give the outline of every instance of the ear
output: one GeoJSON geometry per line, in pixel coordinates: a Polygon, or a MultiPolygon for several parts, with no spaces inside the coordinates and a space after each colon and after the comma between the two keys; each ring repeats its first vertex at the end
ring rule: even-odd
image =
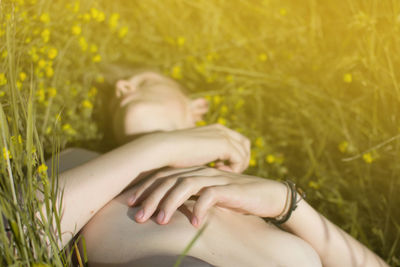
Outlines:
{"type": "Polygon", "coordinates": [[[125,80],[119,80],[116,82],[115,91],[116,97],[119,98],[123,96],[131,90],[132,90],[132,88],[129,82],[125,80]]]}
{"type": "Polygon", "coordinates": [[[208,112],[209,106],[207,100],[203,98],[196,98],[198,99],[191,100],[191,104],[190,105],[192,113],[194,117],[195,121],[197,121],[201,120],[203,115],[208,112]]]}

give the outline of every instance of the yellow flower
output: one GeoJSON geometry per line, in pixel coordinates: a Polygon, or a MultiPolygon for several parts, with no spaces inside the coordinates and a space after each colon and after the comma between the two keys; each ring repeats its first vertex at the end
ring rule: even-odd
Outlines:
{"type": "Polygon", "coordinates": [[[4,96],[5,94],[5,92],[4,91],[0,91],[0,98],[4,96]]]}
{"type": "Polygon", "coordinates": [[[97,18],[99,14],[99,10],[96,9],[96,8],[92,8],[90,9],[91,15],[95,20],[97,18]]]}
{"type": "Polygon", "coordinates": [[[45,176],[47,174],[47,170],[48,168],[44,163],[42,164],[38,167],[37,171],[41,176],[45,176]]]}
{"type": "Polygon", "coordinates": [[[234,77],[231,75],[227,75],[225,78],[227,82],[233,82],[234,77]]]}
{"type": "Polygon", "coordinates": [[[119,30],[118,35],[120,38],[124,38],[127,34],[128,32],[128,28],[129,27],[125,26],[123,27],[119,30]]]}
{"type": "Polygon", "coordinates": [[[369,164],[373,162],[374,160],[374,159],[371,153],[367,152],[369,153],[364,153],[363,156],[363,160],[367,163],[369,164]]]}
{"type": "Polygon", "coordinates": [[[92,97],[96,96],[98,91],[96,87],[91,87],[91,88],[88,93],[88,97],[92,97]]]}
{"type": "Polygon", "coordinates": [[[98,49],[97,45],[93,44],[91,44],[90,47],[90,51],[91,53],[95,53],[99,50],[98,49]]]}
{"type": "Polygon", "coordinates": [[[56,96],[57,94],[57,89],[53,87],[49,87],[51,88],[48,88],[48,96],[51,98],[56,96]]]}
{"type": "Polygon", "coordinates": [[[214,105],[219,105],[222,101],[222,97],[220,95],[217,95],[213,96],[213,101],[214,105]]]}
{"type": "Polygon", "coordinates": [[[346,83],[351,83],[353,79],[352,76],[352,74],[351,73],[347,73],[343,75],[343,81],[346,83]]]}
{"type": "Polygon", "coordinates": [[[87,43],[85,38],[83,36],[79,38],[79,44],[82,50],[82,51],[86,51],[88,47],[88,43],[87,43]]]}
{"type": "Polygon", "coordinates": [[[18,143],[21,144],[22,144],[23,140],[22,141],[22,136],[20,135],[18,135],[18,143]]]}
{"type": "Polygon", "coordinates": [[[42,69],[43,68],[47,65],[46,61],[42,59],[41,58],[38,62],[38,68],[42,69]]]}
{"type": "Polygon", "coordinates": [[[256,166],[257,164],[256,157],[254,153],[251,153],[251,157],[249,162],[249,166],[252,167],[256,166]]]}
{"type": "Polygon", "coordinates": [[[341,142],[338,146],[339,151],[343,153],[347,152],[349,145],[350,144],[346,141],[342,141],[344,142],[341,142]]]}
{"type": "Polygon", "coordinates": [[[88,100],[84,100],[82,103],[82,105],[84,108],[91,109],[93,108],[93,104],[88,100]]]}
{"type": "Polygon", "coordinates": [[[310,180],[312,181],[309,181],[308,185],[309,187],[314,189],[317,190],[321,187],[320,186],[317,182],[310,180]]]}
{"type": "Polygon", "coordinates": [[[83,17],[83,20],[87,22],[90,21],[91,17],[92,16],[88,13],[84,13],[82,19],[83,17]]]}
{"type": "Polygon", "coordinates": [[[101,57],[98,53],[97,55],[92,58],[92,61],[95,63],[100,62],[102,58],[101,57]]]}
{"type": "Polygon", "coordinates": [[[6,78],[4,73],[0,73],[0,86],[2,86],[6,84],[7,84],[7,78],[6,78]]]}
{"type": "Polygon", "coordinates": [[[281,8],[280,11],[279,10],[281,16],[286,16],[287,14],[287,10],[285,8],[281,8]]]}
{"type": "Polygon", "coordinates": [[[19,77],[22,82],[25,81],[25,80],[27,76],[25,72],[20,72],[19,75],[19,77]]]}
{"type": "Polygon", "coordinates": [[[58,50],[55,48],[50,48],[48,52],[48,57],[49,59],[53,59],[57,57],[56,56],[58,55],[58,50]]]}
{"type": "Polygon", "coordinates": [[[183,37],[179,37],[178,36],[177,41],[178,46],[183,46],[185,43],[185,38],[183,37]]]}
{"type": "Polygon", "coordinates": [[[76,13],[78,13],[80,9],[80,2],[79,1],[75,1],[73,8],[73,12],[76,13]]]}
{"type": "Polygon", "coordinates": [[[50,33],[49,29],[45,29],[41,32],[41,36],[44,42],[46,43],[48,42],[50,37],[50,33]]]}
{"type": "Polygon", "coordinates": [[[200,120],[196,122],[196,126],[200,126],[198,127],[202,126],[205,126],[206,124],[207,123],[203,120],[200,120]]]}
{"type": "Polygon", "coordinates": [[[4,159],[12,159],[12,156],[10,150],[9,150],[4,147],[3,148],[3,155],[4,159]]]}
{"type": "Polygon", "coordinates": [[[62,130],[68,134],[73,135],[77,134],[75,133],[77,132],[73,129],[69,123],[67,123],[62,126],[62,130]]]}
{"type": "Polygon", "coordinates": [[[8,51],[6,50],[4,50],[1,55],[2,58],[6,58],[8,54],[8,51]]]}
{"type": "Polygon", "coordinates": [[[17,89],[21,90],[22,88],[22,83],[19,81],[17,81],[16,84],[17,89]]]}
{"type": "Polygon", "coordinates": [[[226,125],[227,123],[226,119],[222,117],[219,117],[217,121],[217,123],[222,125],[226,125]]]}
{"type": "Polygon", "coordinates": [[[179,66],[174,66],[171,71],[171,76],[175,79],[182,79],[181,67],[179,66]]]}
{"type": "Polygon", "coordinates": [[[276,161],[276,157],[274,155],[270,154],[269,154],[265,157],[265,161],[270,164],[274,163],[276,161]]]}
{"type": "Polygon", "coordinates": [[[75,25],[71,28],[72,34],[76,35],[80,35],[82,31],[81,26],[77,24],[75,25]]]}
{"type": "Polygon", "coordinates": [[[228,107],[226,105],[222,105],[220,111],[221,114],[226,114],[228,111],[228,107]]]}
{"type": "Polygon", "coordinates": [[[32,39],[29,37],[28,36],[25,40],[25,43],[28,44],[30,43],[32,39]]]}
{"type": "Polygon", "coordinates": [[[267,55],[268,54],[263,53],[259,54],[259,57],[258,57],[260,61],[264,62],[267,61],[268,57],[267,55]]]}
{"type": "Polygon", "coordinates": [[[38,99],[39,102],[44,102],[45,98],[45,92],[43,88],[40,88],[40,89],[36,91],[36,95],[38,99]]]}
{"type": "Polygon", "coordinates": [[[111,14],[111,15],[109,19],[109,25],[111,29],[115,29],[118,26],[119,22],[120,15],[118,13],[115,13],[111,14]]]}
{"type": "Polygon", "coordinates": [[[43,13],[39,18],[40,21],[46,24],[50,21],[50,18],[48,13],[43,13]]]}
{"type": "Polygon", "coordinates": [[[54,75],[54,71],[52,67],[51,66],[47,66],[49,67],[46,67],[46,76],[49,78],[53,76],[54,75]]]}
{"type": "Polygon", "coordinates": [[[255,142],[255,146],[260,148],[264,147],[264,141],[262,137],[257,137],[259,138],[256,138],[255,142]]]}

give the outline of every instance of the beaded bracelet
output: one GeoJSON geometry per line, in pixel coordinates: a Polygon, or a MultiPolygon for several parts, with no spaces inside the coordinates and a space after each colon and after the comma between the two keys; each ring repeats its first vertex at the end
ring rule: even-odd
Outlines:
{"type": "Polygon", "coordinates": [[[297,207],[298,202],[302,199],[306,199],[306,195],[304,191],[303,191],[299,188],[297,188],[295,183],[289,180],[282,182],[286,185],[287,189],[287,196],[284,209],[283,210],[281,214],[274,218],[265,218],[268,220],[274,224],[274,225],[278,226],[288,221],[292,213],[297,207]],[[298,200],[298,195],[300,195],[300,197],[298,200]],[[288,200],[289,198],[289,202],[288,204],[288,200]]]}

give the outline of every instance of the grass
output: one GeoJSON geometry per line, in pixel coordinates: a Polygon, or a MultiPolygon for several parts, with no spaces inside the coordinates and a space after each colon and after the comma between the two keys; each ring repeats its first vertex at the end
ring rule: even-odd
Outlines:
{"type": "MultiPolygon", "coordinates": [[[[4,201],[12,199],[9,180],[11,176],[19,179],[17,184],[24,185],[38,176],[44,155],[54,150],[53,135],[59,139],[61,149],[69,145],[82,145],[104,151],[105,123],[100,121],[103,103],[99,96],[108,93],[96,85],[104,81],[99,65],[114,62],[128,62],[133,65],[158,69],[185,85],[193,96],[204,96],[210,101],[211,111],[202,124],[217,122],[242,132],[252,140],[253,146],[249,173],[277,179],[292,178],[308,193],[308,199],[319,211],[373,250],[393,266],[400,266],[400,233],[399,188],[400,80],[398,72],[400,65],[400,2],[393,0],[343,0],[318,2],[314,0],[300,1],[289,0],[247,1],[234,0],[162,1],[59,1],[55,4],[48,0],[3,1],[1,2],[0,29],[0,102],[5,113],[0,127],[3,133],[1,147],[9,150],[13,158],[9,161],[1,157],[1,207],[17,207],[24,208],[26,202],[4,201]],[[23,156],[34,147],[36,151],[32,157],[23,156]]],[[[7,262],[39,258],[32,254],[30,245],[2,258],[7,262]]],[[[16,224],[21,228],[33,218],[27,217],[16,224]]],[[[3,248],[7,243],[4,233],[0,232],[3,248]]]]}

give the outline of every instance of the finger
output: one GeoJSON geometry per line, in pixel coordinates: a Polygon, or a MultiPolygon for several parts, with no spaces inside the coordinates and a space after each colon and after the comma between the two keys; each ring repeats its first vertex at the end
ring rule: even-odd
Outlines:
{"type": "Polygon", "coordinates": [[[193,210],[192,224],[196,227],[200,226],[204,220],[205,217],[210,208],[220,201],[226,198],[225,196],[227,193],[223,185],[221,186],[215,186],[209,187],[203,190],[195,204],[193,210]]]}
{"type": "Polygon", "coordinates": [[[142,207],[141,208],[135,215],[135,217],[136,221],[140,222],[144,222],[153,215],[162,199],[175,184],[177,180],[177,178],[175,177],[172,177],[165,179],[162,183],[151,192],[142,203],[142,207]]]}
{"type": "Polygon", "coordinates": [[[203,166],[195,166],[197,167],[183,168],[171,168],[165,169],[156,173],[156,174],[152,176],[146,181],[136,189],[136,190],[133,194],[128,200],[128,205],[133,206],[143,195],[157,180],[162,179],[168,178],[172,176],[177,174],[181,174],[184,175],[185,173],[206,168],[203,166]]]}
{"type": "Polygon", "coordinates": [[[163,212],[161,216],[157,217],[157,221],[161,224],[165,224],[169,222],[171,217],[178,208],[187,200],[192,196],[198,194],[203,188],[211,186],[220,185],[224,185],[228,184],[230,180],[228,177],[219,175],[221,176],[213,176],[209,177],[199,176],[188,176],[190,177],[179,178],[180,182],[171,190],[166,198],[162,202],[160,209],[160,213],[163,212]]]}

